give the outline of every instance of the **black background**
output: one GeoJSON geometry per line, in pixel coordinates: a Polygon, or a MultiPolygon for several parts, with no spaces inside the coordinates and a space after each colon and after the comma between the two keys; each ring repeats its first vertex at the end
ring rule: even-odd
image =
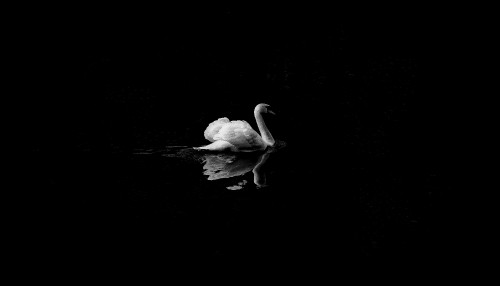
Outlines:
{"type": "Polygon", "coordinates": [[[333,8],[210,7],[186,8],[171,7],[151,11],[108,9],[86,13],[79,10],[47,17],[28,26],[32,36],[25,50],[33,56],[29,71],[40,78],[29,87],[36,89],[25,110],[30,132],[33,182],[41,191],[34,197],[40,200],[39,211],[29,218],[33,223],[34,251],[39,257],[50,256],[63,260],[95,261],[136,257],[174,261],[180,258],[203,258],[256,259],[276,261],[308,261],[320,259],[335,261],[437,261],[447,255],[443,192],[449,188],[444,164],[447,160],[445,122],[441,115],[443,102],[433,94],[420,91],[420,62],[425,42],[419,22],[402,10],[397,17],[374,16],[349,19],[333,8]],[[171,146],[198,146],[205,143],[202,133],[207,124],[221,116],[253,122],[252,108],[261,101],[270,104],[279,116],[270,119],[269,124],[275,138],[287,142],[290,151],[283,151],[282,159],[286,162],[280,185],[267,192],[222,193],[207,189],[208,195],[200,195],[194,184],[187,183],[197,171],[192,165],[180,164],[187,170],[179,172],[175,162],[157,159],[129,159],[135,149],[171,146]],[[166,170],[176,174],[176,180],[161,179],[166,170]],[[157,190],[167,184],[168,194],[157,190]]]}

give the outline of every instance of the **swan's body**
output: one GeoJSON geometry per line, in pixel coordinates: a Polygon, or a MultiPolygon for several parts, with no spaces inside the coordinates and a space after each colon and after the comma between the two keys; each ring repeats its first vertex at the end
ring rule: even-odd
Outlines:
{"type": "Polygon", "coordinates": [[[198,150],[221,151],[244,152],[249,152],[265,150],[269,146],[273,146],[275,141],[264,122],[262,115],[264,113],[273,113],[268,109],[269,105],[265,104],[258,104],[254,110],[254,114],[260,134],[260,135],[244,120],[231,121],[225,117],[217,120],[209,124],[204,133],[205,138],[214,143],[201,147],[194,147],[198,150]]]}

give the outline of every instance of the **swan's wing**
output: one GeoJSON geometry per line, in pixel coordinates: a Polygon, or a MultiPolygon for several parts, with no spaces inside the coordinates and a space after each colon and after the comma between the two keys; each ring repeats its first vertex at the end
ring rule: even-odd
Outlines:
{"type": "Polygon", "coordinates": [[[227,117],[223,117],[225,118],[220,118],[217,120],[209,124],[209,125],[204,132],[204,137],[208,140],[212,142],[216,141],[215,140],[214,137],[219,131],[222,127],[224,125],[231,122],[229,120],[227,117]]]}
{"type": "Polygon", "coordinates": [[[218,133],[213,136],[213,140],[223,140],[228,142],[240,149],[251,148],[261,148],[266,146],[259,134],[245,121],[241,120],[242,121],[232,121],[229,123],[223,124],[218,133]]]}

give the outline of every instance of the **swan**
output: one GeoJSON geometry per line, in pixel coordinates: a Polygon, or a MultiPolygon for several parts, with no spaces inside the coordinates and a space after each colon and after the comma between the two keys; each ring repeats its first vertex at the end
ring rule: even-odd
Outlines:
{"type": "Polygon", "coordinates": [[[197,150],[220,151],[243,152],[263,151],[269,146],[274,146],[275,141],[267,127],[261,114],[268,113],[275,115],[275,113],[270,110],[270,105],[263,103],[256,105],[254,110],[254,114],[260,134],[260,136],[245,120],[240,120],[230,121],[227,117],[221,118],[209,124],[209,125],[204,132],[204,137],[214,143],[200,147],[193,147],[197,150]]]}

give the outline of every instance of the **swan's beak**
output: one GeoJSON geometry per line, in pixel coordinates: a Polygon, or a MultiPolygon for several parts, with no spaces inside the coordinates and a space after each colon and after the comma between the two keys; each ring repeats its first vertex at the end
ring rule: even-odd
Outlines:
{"type": "Polygon", "coordinates": [[[273,115],[276,115],[273,111],[269,110],[267,110],[267,112],[273,115]]]}

